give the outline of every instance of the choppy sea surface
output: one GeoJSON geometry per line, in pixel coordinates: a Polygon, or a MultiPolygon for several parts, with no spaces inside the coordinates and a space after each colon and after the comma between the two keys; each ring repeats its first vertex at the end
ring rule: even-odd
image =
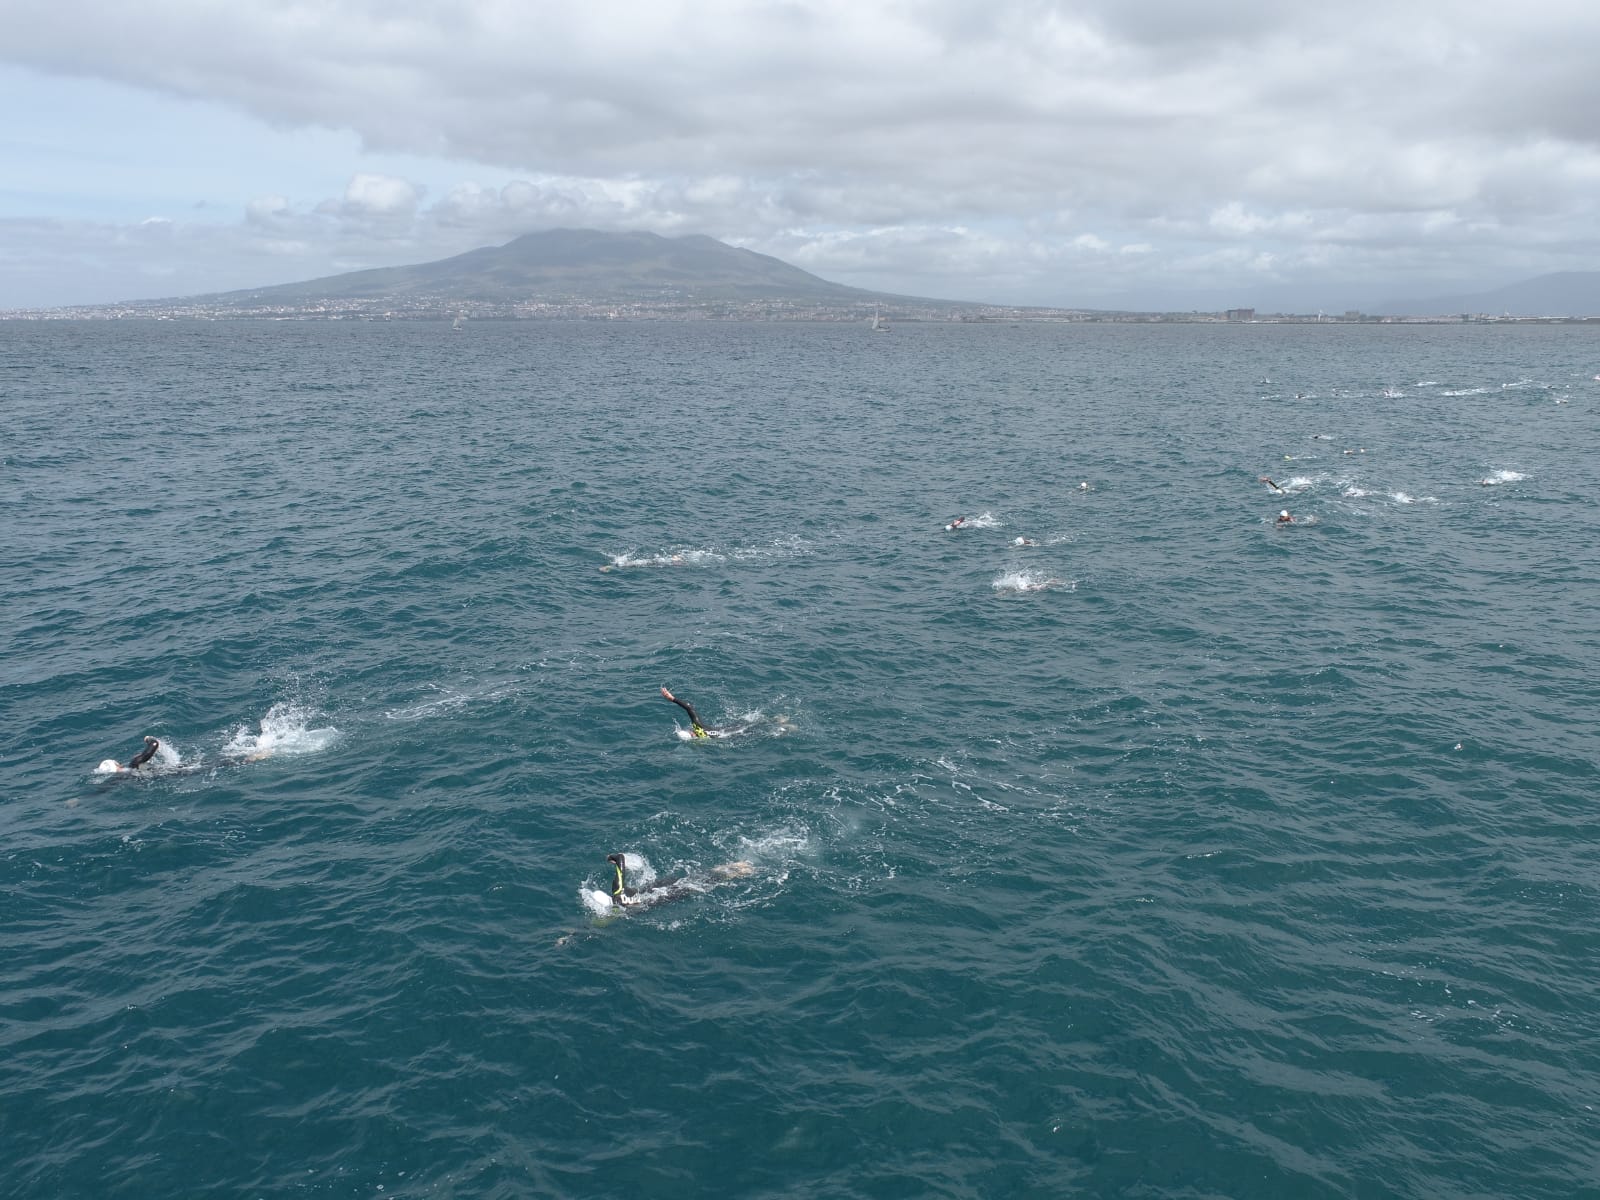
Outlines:
{"type": "Polygon", "coordinates": [[[0,1192],[9,1197],[1569,1197],[1600,1194],[1600,796],[1597,785],[1600,618],[1600,335],[1585,326],[912,326],[554,324],[0,323],[0,1192]],[[606,854],[626,854],[631,885],[686,879],[614,917],[606,854]],[[695,741],[665,684],[727,736],[695,741]],[[162,748],[136,776],[108,772],[148,735],[162,748]]]}

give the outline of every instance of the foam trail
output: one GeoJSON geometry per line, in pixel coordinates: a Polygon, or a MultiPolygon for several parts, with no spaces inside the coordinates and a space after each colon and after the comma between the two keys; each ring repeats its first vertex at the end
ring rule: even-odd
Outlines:
{"type": "Polygon", "coordinates": [[[445,685],[427,684],[425,689],[441,694],[436,698],[385,711],[384,715],[387,719],[401,721],[420,720],[463,707],[478,701],[497,701],[514,692],[516,686],[513,682],[490,686],[478,692],[461,690],[445,685]]]}
{"type": "Polygon", "coordinates": [[[685,549],[662,552],[654,555],[638,556],[631,550],[610,557],[609,562],[600,568],[601,571],[639,567],[704,566],[725,562],[725,556],[711,549],[685,549]]]}

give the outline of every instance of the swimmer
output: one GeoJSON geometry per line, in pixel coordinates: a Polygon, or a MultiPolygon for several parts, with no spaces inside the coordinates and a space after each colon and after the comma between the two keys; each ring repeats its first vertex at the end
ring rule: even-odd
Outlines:
{"type": "Polygon", "coordinates": [[[1282,510],[1276,519],[1275,525],[1280,526],[1295,524],[1295,518],[1290,514],[1288,510],[1282,510]]]}
{"type": "MultiPolygon", "coordinates": [[[[684,873],[657,879],[643,887],[630,887],[626,881],[626,858],[621,852],[606,855],[607,861],[613,868],[613,879],[610,891],[613,908],[644,906],[681,898],[696,891],[705,890],[706,884],[698,885],[684,873]]],[[[742,860],[719,865],[707,873],[706,882],[711,885],[749,876],[754,873],[754,865],[742,860]]]]}
{"type": "Polygon", "coordinates": [[[144,744],[141,750],[124,765],[113,759],[107,759],[101,762],[96,770],[98,774],[117,777],[127,777],[140,774],[142,769],[156,754],[160,748],[160,742],[155,737],[146,735],[143,740],[144,744]]]}
{"type": "Polygon", "coordinates": [[[1266,484],[1277,492],[1283,492],[1285,489],[1269,477],[1263,475],[1258,477],[1258,481],[1266,484]]]}
{"type": "Polygon", "coordinates": [[[966,517],[959,516],[954,518],[944,527],[946,531],[951,531],[962,528],[966,522],[966,517]]]}
{"type": "Polygon", "coordinates": [[[712,731],[702,723],[694,709],[688,702],[673,695],[666,686],[662,686],[659,691],[662,696],[682,708],[689,717],[691,724],[691,736],[696,739],[703,739],[711,736],[712,731]]]}
{"type": "Polygon", "coordinates": [[[1077,490],[1084,493],[1092,490],[1089,481],[1082,481],[1077,490]]]}
{"type": "Polygon", "coordinates": [[[1040,543],[1036,540],[1018,536],[1012,540],[1012,546],[1025,547],[1037,547],[1040,543]]]}

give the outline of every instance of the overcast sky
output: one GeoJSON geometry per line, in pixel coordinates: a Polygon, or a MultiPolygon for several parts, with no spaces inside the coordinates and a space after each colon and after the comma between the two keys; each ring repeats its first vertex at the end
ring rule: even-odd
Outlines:
{"type": "Polygon", "coordinates": [[[89,303],[267,285],[368,267],[427,261],[553,226],[709,234],[848,284],[909,294],[1001,302],[1093,306],[1345,308],[1394,297],[1478,290],[1557,270],[1600,270],[1600,7],[1594,0],[1333,0],[1320,4],[1256,0],[385,0],[0,0],[0,308],[89,303]]]}

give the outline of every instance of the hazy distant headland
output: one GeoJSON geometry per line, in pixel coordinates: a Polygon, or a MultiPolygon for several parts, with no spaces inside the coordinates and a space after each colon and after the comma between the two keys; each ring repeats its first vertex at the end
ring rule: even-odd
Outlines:
{"type": "Polygon", "coordinates": [[[357,271],[296,283],[204,295],[5,313],[11,319],[161,319],[398,320],[523,319],[860,321],[879,315],[889,321],[1356,322],[1591,319],[1600,312],[1600,273],[1569,273],[1547,276],[1489,294],[1384,303],[1377,314],[1351,311],[1336,315],[1267,313],[1244,307],[1214,312],[1156,312],[1011,306],[886,294],[833,283],[782,261],[702,235],[669,238],[650,233],[559,229],[525,234],[508,243],[422,264],[357,271]]]}

